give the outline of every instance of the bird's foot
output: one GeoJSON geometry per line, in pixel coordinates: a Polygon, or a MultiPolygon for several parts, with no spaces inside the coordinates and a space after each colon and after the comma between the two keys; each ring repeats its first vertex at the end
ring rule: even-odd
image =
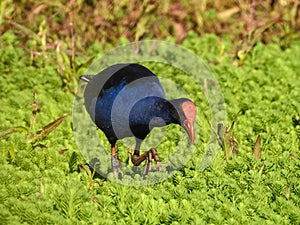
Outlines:
{"type": "Polygon", "coordinates": [[[146,152],[139,156],[139,151],[135,151],[134,154],[131,159],[132,163],[136,166],[139,166],[142,162],[146,160],[144,168],[142,177],[144,177],[150,171],[152,171],[152,160],[154,159],[156,163],[156,170],[160,172],[162,170],[161,165],[157,152],[155,148],[151,148],[150,150],[146,152]]]}

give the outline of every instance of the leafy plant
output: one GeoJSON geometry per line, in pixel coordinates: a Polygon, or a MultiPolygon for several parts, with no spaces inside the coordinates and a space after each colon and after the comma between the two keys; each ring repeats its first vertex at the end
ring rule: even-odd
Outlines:
{"type": "Polygon", "coordinates": [[[31,144],[33,145],[38,141],[48,136],[51,132],[55,130],[57,126],[59,126],[61,122],[63,122],[68,116],[69,115],[65,115],[59,118],[45,126],[40,130],[35,133],[31,138],[30,136],[30,132],[33,127],[34,121],[39,107],[35,96],[36,95],[36,91],[34,89],[33,96],[33,107],[32,114],[30,120],[30,125],[28,128],[20,126],[12,127],[5,130],[0,133],[0,138],[2,138],[12,133],[19,132],[24,132],[27,134],[26,137],[26,141],[31,144]]]}
{"type": "MultiPolygon", "coordinates": [[[[86,1],[46,2],[5,0],[0,2],[0,73],[0,130],[0,224],[300,224],[300,191],[299,72],[300,43],[299,38],[299,5],[298,1],[181,1],[163,1],[156,3],[149,1],[86,1]],[[220,139],[226,155],[218,154],[212,164],[204,172],[198,169],[212,130],[201,111],[208,114],[209,107],[203,93],[189,77],[162,65],[152,64],[147,65],[161,78],[172,78],[178,74],[175,81],[196,100],[199,120],[200,137],[192,158],[182,169],[163,182],[145,186],[125,186],[96,176],[95,171],[86,165],[75,143],[71,127],[67,118],[57,116],[69,114],[72,106],[78,74],[87,66],[92,58],[119,44],[149,38],[156,38],[181,43],[201,57],[213,70],[223,94],[228,115],[233,115],[242,108],[244,114],[229,130],[224,123],[219,133],[215,126],[215,136],[220,139]],[[234,149],[230,144],[234,140],[238,140],[238,157],[230,157],[234,149]],[[246,58],[236,59],[235,55],[240,51],[245,54],[246,58]],[[231,65],[235,58],[239,67],[231,65]]],[[[178,133],[175,127],[170,126],[165,140],[159,147],[162,159],[167,160],[170,153],[178,143],[178,133]]],[[[122,179],[135,182],[141,176],[129,177],[124,170],[122,179]]],[[[144,180],[166,175],[153,173],[144,180]]],[[[172,90],[172,86],[165,82],[166,90],[172,90]]],[[[123,157],[127,155],[128,148],[123,147],[123,157]]],[[[191,148],[180,145],[187,153],[191,148]]],[[[179,157],[169,159],[177,163],[179,157]]]]}

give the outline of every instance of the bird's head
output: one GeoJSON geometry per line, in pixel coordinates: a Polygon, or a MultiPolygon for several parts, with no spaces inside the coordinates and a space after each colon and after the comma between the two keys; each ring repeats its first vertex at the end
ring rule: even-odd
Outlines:
{"type": "Polygon", "coordinates": [[[187,133],[192,144],[194,144],[194,122],[196,118],[196,107],[194,103],[190,100],[185,98],[179,98],[181,99],[176,99],[171,101],[171,102],[175,107],[178,113],[179,113],[180,121],[180,125],[184,128],[187,133]]]}

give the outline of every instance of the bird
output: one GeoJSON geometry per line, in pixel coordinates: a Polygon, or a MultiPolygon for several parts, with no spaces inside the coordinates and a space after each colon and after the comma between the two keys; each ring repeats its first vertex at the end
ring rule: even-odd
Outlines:
{"type": "Polygon", "coordinates": [[[152,148],[140,156],[141,144],[154,127],[162,127],[171,124],[177,124],[184,128],[192,144],[194,144],[194,123],[196,116],[196,106],[194,102],[187,98],[180,98],[171,100],[167,100],[165,92],[157,76],[146,67],[136,63],[126,63],[124,64],[114,64],[95,75],[84,75],[80,76],[81,81],[87,82],[84,92],[84,105],[91,119],[96,125],[105,135],[111,146],[111,161],[113,174],[117,180],[119,177],[118,170],[119,162],[116,152],[116,142],[121,139],[128,137],[135,137],[136,144],[131,159],[133,165],[137,166],[146,160],[146,166],[144,167],[143,176],[152,170],[152,160],[156,161],[156,171],[162,171],[161,165],[156,148],[152,148]]]}

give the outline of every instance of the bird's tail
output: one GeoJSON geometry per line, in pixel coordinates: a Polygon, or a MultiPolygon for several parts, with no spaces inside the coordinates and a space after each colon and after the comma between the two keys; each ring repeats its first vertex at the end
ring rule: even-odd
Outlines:
{"type": "Polygon", "coordinates": [[[93,79],[94,75],[82,75],[81,77],[80,75],[80,79],[88,83],[89,82],[93,79]]]}

